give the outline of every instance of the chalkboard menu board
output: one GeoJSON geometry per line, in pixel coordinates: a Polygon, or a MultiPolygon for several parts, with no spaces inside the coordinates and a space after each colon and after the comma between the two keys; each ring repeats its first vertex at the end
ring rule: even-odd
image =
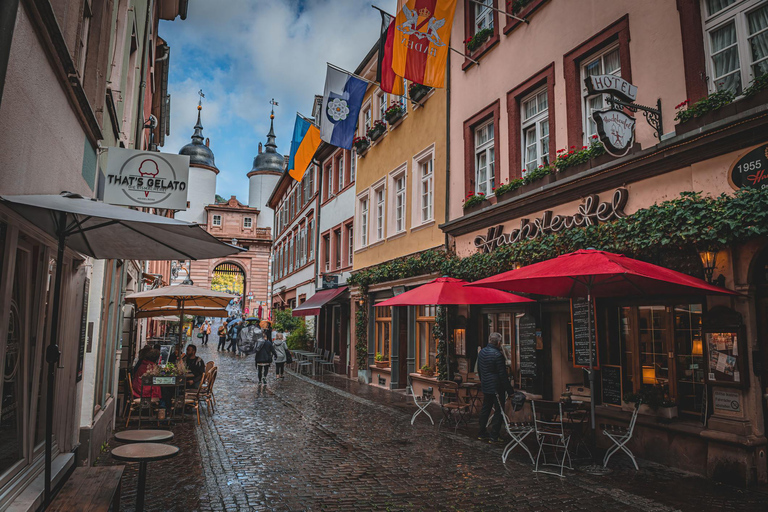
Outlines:
{"type": "Polygon", "coordinates": [[[598,354],[596,349],[597,345],[596,329],[597,323],[593,304],[588,303],[587,299],[583,298],[571,299],[571,304],[573,352],[573,367],[589,367],[589,351],[591,346],[594,368],[599,369],[599,363],[598,354]],[[592,340],[589,339],[589,334],[588,314],[592,313],[592,340]]]}
{"type": "Polygon", "coordinates": [[[528,377],[535,378],[537,374],[537,356],[536,352],[537,342],[537,333],[536,320],[533,315],[527,314],[519,320],[518,335],[519,333],[520,371],[521,377],[528,377]]]}
{"type": "Polygon", "coordinates": [[[601,370],[602,384],[602,400],[603,404],[614,406],[622,406],[622,375],[620,366],[604,365],[601,370]]]}

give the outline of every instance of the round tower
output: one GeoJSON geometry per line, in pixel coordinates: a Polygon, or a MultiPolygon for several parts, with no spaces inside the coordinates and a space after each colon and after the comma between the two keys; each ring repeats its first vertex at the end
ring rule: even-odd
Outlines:
{"type": "Polygon", "coordinates": [[[188,206],[186,210],[177,212],[175,218],[185,221],[199,223],[205,225],[207,221],[205,206],[215,203],[216,187],[216,181],[219,170],[215,164],[214,155],[209,146],[209,141],[204,139],[202,131],[201,116],[202,107],[200,102],[197,107],[198,111],[197,121],[190,143],[181,148],[179,155],[188,155],[190,158],[188,192],[188,206]]]}
{"type": "Polygon", "coordinates": [[[274,114],[274,108],[270,115],[270,127],[265,148],[262,152],[262,144],[259,143],[258,155],[254,158],[252,169],[247,175],[249,179],[249,206],[257,208],[262,212],[258,215],[257,227],[264,228],[273,228],[273,211],[267,207],[267,202],[282,174],[285,166],[285,158],[276,151],[275,135],[273,126],[274,114]]]}

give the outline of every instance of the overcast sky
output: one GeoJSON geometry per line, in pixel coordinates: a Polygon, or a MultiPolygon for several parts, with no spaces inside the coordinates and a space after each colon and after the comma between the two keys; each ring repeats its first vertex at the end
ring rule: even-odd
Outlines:
{"type": "Polygon", "coordinates": [[[161,151],[175,153],[190,141],[196,117],[197,93],[201,88],[204,93],[202,120],[204,135],[210,138],[218,169],[217,193],[227,199],[235,194],[242,203],[247,203],[249,173],[260,142],[265,142],[269,126],[270,98],[277,100],[275,127],[279,153],[288,154],[296,111],[309,116],[314,95],[323,93],[327,61],[353,71],[377,40],[380,27],[380,14],[369,6],[373,3],[393,13],[397,0],[191,0],[187,19],[160,23],[159,34],[171,46],[169,88],[171,96],[171,133],[161,151]]]}

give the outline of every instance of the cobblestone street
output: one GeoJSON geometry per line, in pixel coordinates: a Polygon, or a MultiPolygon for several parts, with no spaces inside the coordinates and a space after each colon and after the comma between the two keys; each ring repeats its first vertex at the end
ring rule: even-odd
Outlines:
{"type": "MultiPolygon", "coordinates": [[[[291,375],[277,382],[272,374],[266,387],[256,386],[253,359],[239,358],[226,353],[217,353],[214,345],[200,348],[199,354],[206,360],[213,359],[219,367],[216,391],[218,406],[214,415],[203,414],[200,427],[193,420],[173,427],[182,454],[173,460],[149,464],[147,510],[159,510],[612,510],[664,511],[669,510],[765,510],[766,494],[721,486],[688,474],[642,462],[638,473],[617,455],[614,471],[609,476],[595,477],[571,470],[564,479],[532,473],[530,464],[518,454],[502,465],[500,455],[503,447],[484,444],[451,429],[432,427],[423,416],[411,427],[411,408],[403,396],[330,376],[317,380],[291,375]]],[[[134,510],[137,467],[127,467],[123,491],[123,510],[134,510]]],[[[102,463],[115,464],[107,455],[102,463]]]]}

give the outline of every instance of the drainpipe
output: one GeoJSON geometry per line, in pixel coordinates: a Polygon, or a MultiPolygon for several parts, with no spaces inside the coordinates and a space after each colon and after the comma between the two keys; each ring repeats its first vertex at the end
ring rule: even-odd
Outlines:
{"type": "Polygon", "coordinates": [[[147,48],[149,45],[149,31],[150,19],[154,2],[153,0],[148,0],[145,19],[144,38],[142,53],[142,61],[140,70],[141,76],[139,99],[136,112],[136,128],[134,148],[141,149],[141,142],[143,138],[144,122],[143,116],[146,86],[146,80],[147,48]]]}
{"type": "MultiPolygon", "coordinates": [[[[450,141],[450,104],[451,92],[451,53],[448,52],[447,68],[446,93],[446,152],[445,159],[446,163],[445,182],[445,211],[444,222],[449,221],[450,189],[450,150],[451,146],[450,141]]],[[[445,243],[446,251],[450,250],[449,239],[449,234],[445,232],[445,243]]]]}
{"type": "Polygon", "coordinates": [[[314,277],[317,291],[318,285],[317,287],[319,272],[319,243],[321,203],[323,181],[324,183],[322,166],[318,160],[317,165],[318,172],[318,188],[316,202],[317,200],[315,229],[317,235],[314,236],[315,252],[315,260],[314,264],[315,270],[314,277]]]}
{"type": "Polygon", "coordinates": [[[13,34],[19,5],[19,0],[3,0],[0,4],[0,105],[2,102],[3,91],[13,38],[13,34]]]}

